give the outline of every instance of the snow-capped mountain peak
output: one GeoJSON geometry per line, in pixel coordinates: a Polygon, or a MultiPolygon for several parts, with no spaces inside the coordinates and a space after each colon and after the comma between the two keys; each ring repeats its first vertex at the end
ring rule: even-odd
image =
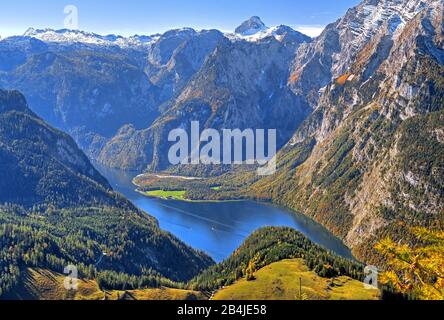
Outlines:
{"type": "Polygon", "coordinates": [[[300,53],[294,65],[294,78],[298,78],[302,69],[311,63],[316,63],[317,57],[313,58],[313,52],[317,52],[327,57],[318,66],[324,69],[323,80],[324,85],[333,79],[342,76],[348,69],[355,57],[376,37],[386,37],[394,40],[403,34],[406,25],[416,17],[424,10],[442,4],[442,0],[365,0],[349,10],[344,16],[336,22],[328,26],[323,32],[311,45],[304,48],[300,53]]]}
{"type": "Polygon", "coordinates": [[[269,27],[266,26],[258,16],[254,16],[249,19],[236,28],[235,33],[225,33],[225,36],[229,39],[233,41],[237,41],[241,40],[251,42],[256,42],[272,37],[281,42],[285,40],[296,40],[302,42],[307,42],[311,40],[309,37],[295,30],[288,26],[284,25],[269,27]]]}
{"type": "Polygon", "coordinates": [[[258,16],[254,16],[249,19],[243,22],[240,26],[236,28],[235,33],[239,35],[245,36],[249,36],[262,32],[266,31],[268,29],[267,27],[258,16]]]}
{"type": "Polygon", "coordinates": [[[354,39],[350,45],[358,49],[376,34],[382,27],[387,26],[387,31],[393,34],[402,29],[405,24],[416,16],[427,4],[431,4],[443,0],[366,0],[358,6],[350,10],[348,14],[339,22],[338,29],[343,29],[350,30],[354,39]]]}
{"type": "Polygon", "coordinates": [[[287,26],[282,25],[263,29],[263,30],[250,35],[232,34],[224,34],[227,38],[233,41],[237,41],[242,40],[250,42],[257,42],[268,38],[273,37],[280,42],[285,41],[283,40],[288,39],[295,38],[300,39],[304,38],[302,42],[310,42],[311,38],[287,26]]]}

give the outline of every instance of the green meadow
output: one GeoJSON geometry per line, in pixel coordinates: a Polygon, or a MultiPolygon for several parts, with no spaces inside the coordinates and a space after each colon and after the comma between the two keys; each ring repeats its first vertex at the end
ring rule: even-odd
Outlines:
{"type": "Polygon", "coordinates": [[[363,283],[345,276],[342,276],[331,279],[321,277],[309,269],[301,259],[293,259],[291,260],[285,260],[266,266],[255,273],[255,280],[249,282],[244,278],[227,287],[224,288],[216,293],[213,299],[216,300],[375,300],[379,299],[380,295],[379,291],[375,289],[366,289],[363,283]]]}
{"type": "Polygon", "coordinates": [[[187,191],[177,191],[155,190],[151,190],[153,191],[149,191],[143,192],[146,196],[164,199],[171,200],[186,200],[185,196],[186,192],[187,191]]]}

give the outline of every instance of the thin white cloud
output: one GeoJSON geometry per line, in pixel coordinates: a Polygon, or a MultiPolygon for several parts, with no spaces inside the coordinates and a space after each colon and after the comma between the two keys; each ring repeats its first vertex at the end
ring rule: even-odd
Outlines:
{"type": "Polygon", "coordinates": [[[325,26],[317,25],[298,25],[294,27],[295,29],[296,30],[307,35],[311,37],[316,37],[320,35],[325,28],[325,26]]]}

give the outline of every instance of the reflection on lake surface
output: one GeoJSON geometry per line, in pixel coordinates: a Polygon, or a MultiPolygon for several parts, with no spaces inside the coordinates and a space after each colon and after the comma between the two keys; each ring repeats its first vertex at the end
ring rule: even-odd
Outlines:
{"type": "Polygon", "coordinates": [[[249,201],[229,202],[188,202],[156,199],[145,197],[135,191],[135,187],[131,181],[136,174],[113,169],[105,168],[96,164],[97,168],[109,181],[114,189],[124,195],[137,206],[151,215],[158,219],[161,228],[170,232],[190,246],[204,251],[212,257],[215,261],[220,262],[232,254],[253,231],[265,226],[286,226],[291,227],[301,232],[314,242],[347,258],[352,258],[351,252],[345,245],[322,226],[307,217],[273,205],[249,201]]]}

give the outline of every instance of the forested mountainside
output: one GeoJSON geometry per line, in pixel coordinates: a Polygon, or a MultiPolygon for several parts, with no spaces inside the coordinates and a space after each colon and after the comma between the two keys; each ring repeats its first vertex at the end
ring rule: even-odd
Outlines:
{"type": "Polygon", "coordinates": [[[118,202],[113,195],[111,188],[107,182],[90,163],[88,159],[68,135],[47,125],[44,121],[28,109],[25,99],[18,91],[1,91],[0,92],[0,159],[1,163],[0,172],[1,177],[0,184],[0,199],[1,203],[10,202],[25,205],[32,205],[36,203],[52,203],[62,206],[83,202],[91,204],[95,203],[114,204],[118,202]]]}
{"type": "Polygon", "coordinates": [[[407,227],[412,226],[444,228],[444,108],[444,64],[443,1],[399,1],[366,1],[349,11],[342,19],[331,25],[313,42],[302,47],[293,65],[293,72],[290,82],[294,92],[317,92],[313,112],[296,132],[290,143],[285,146],[278,156],[279,168],[276,174],[253,184],[251,194],[274,201],[305,213],[326,226],[353,248],[358,257],[366,261],[375,261],[377,256],[373,248],[375,242],[388,235],[408,241],[407,227]],[[308,81],[314,74],[321,77],[315,85],[308,81]]]}
{"type": "Polygon", "coordinates": [[[442,229],[444,222],[444,187],[443,183],[444,153],[443,139],[444,125],[444,65],[443,2],[431,0],[427,1],[367,1],[349,10],[343,18],[332,24],[314,41],[300,45],[287,85],[314,110],[300,125],[291,139],[278,154],[278,169],[275,175],[259,179],[255,172],[238,171],[215,178],[187,183],[157,181],[140,177],[138,183],[143,191],[158,188],[168,190],[186,190],[185,196],[192,199],[204,199],[255,198],[274,202],[304,213],[326,226],[349,245],[360,259],[367,262],[377,262],[381,258],[373,248],[376,242],[387,236],[415,243],[415,237],[410,235],[409,227],[422,226],[432,229],[442,229]]]}
{"type": "Polygon", "coordinates": [[[35,268],[29,268],[24,271],[23,279],[15,290],[3,296],[5,300],[42,300],[47,301],[74,300],[78,301],[119,300],[204,300],[208,299],[203,293],[189,290],[163,287],[149,287],[135,290],[129,289],[111,290],[103,288],[101,279],[81,279],[78,283],[78,290],[67,291],[64,286],[66,275],[45,269],[35,268]]]}
{"type": "MultiPolygon", "coordinates": [[[[224,34],[216,30],[198,31],[186,28],[148,37],[100,36],[79,31],[29,30],[25,36],[0,40],[0,86],[21,89],[30,100],[30,108],[45,120],[71,134],[90,157],[112,167],[152,171],[168,169],[166,136],[171,128],[188,128],[192,120],[200,120],[202,128],[278,128],[278,169],[275,175],[261,178],[246,169],[203,182],[204,187],[194,192],[199,198],[209,190],[216,199],[219,193],[272,201],[304,213],[324,225],[347,243],[364,262],[380,262],[374,244],[387,236],[415,244],[410,227],[421,226],[442,231],[444,222],[444,29],[442,0],[365,0],[336,22],[328,26],[318,38],[311,39],[285,26],[269,28],[256,16],[243,23],[234,34],[224,34]]],[[[15,243],[16,234],[44,230],[40,247],[29,247],[27,255],[18,254],[8,261],[12,275],[22,266],[58,261],[42,249],[53,248],[57,259],[75,257],[86,266],[91,266],[92,257],[104,251],[117,252],[110,269],[128,274],[106,273],[107,285],[116,286],[166,276],[174,280],[188,279],[211,262],[209,258],[186,247],[171,236],[160,231],[156,223],[114,193],[71,140],[46,124],[20,103],[11,110],[12,101],[25,101],[18,93],[2,93],[3,102],[0,119],[6,123],[0,130],[1,173],[20,180],[8,182],[0,181],[3,201],[18,202],[26,208],[8,205],[1,210],[6,222],[3,254],[20,247],[15,243]],[[78,237],[91,248],[83,260],[57,240],[60,235],[78,237]],[[103,229],[124,231],[119,241],[99,235],[103,229]],[[79,215],[70,234],[61,217],[66,215],[79,215]],[[73,204],[81,200],[88,208],[57,208],[56,203],[73,204]],[[82,232],[85,211],[87,218],[97,222],[97,227],[82,232]],[[123,252],[144,259],[142,264],[133,262],[139,258],[124,259],[130,266],[122,266],[123,252]],[[147,254],[137,251],[140,243],[149,243],[154,249],[147,254]],[[126,226],[118,222],[126,214],[138,221],[126,226]],[[15,186],[25,198],[16,199],[7,187],[15,186]],[[145,275],[149,278],[129,278],[129,274],[145,275]],[[114,218],[101,220],[105,211],[114,218]],[[135,237],[133,230],[142,233],[148,237],[135,237]],[[122,250],[128,243],[135,251],[122,250]],[[176,270],[190,271],[185,276],[176,270]],[[175,250],[158,250],[170,246],[175,250]]],[[[210,288],[238,277],[242,270],[235,264],[232,274],[206,272],[203,287],[210,288]]],[[[212,171],[197,167],[186,173],[204,176],[212,171]]],[[[15,281],[15,276],[8,275],[6,281],[15,281]]]]}
{"type": "Polygon", "coordinates": [[[310,269],[315,271],[320,277],[333,278],[341,275],[350,277],[362,281],[364,277],[363,265],[356,262],[339,257],[317,245],[312,242],[303,235],[294,229],[283,227],[267,227],[258,230],[245,240],[243,244],[227,259],[221,263],[211,267],[198,276],[190,282],[191,288],[208,291],[212,291],[231,284],[244,277],[250,280],[254,280],[254,273],[258,270],[275,262],[285,259],[293,259],[298,258],[303,260],[310,269]]]}
{"type": "Polygon", "coordinates": [[[78,290],[65,291],[63,283],[65,277],[62,273],[34,267],[24,268],[16,289],[2,296],[7,299],[80,300],[97,300],[105,298],[112,300],[128,299],[133,300],[208,299],[213,291],[223,288],[215,297],[238,296],[249,299],[265,294],[264,299],[341,299],[380,299],[383,292],[375,288],[371,289],[365,287],[363,281],[363,266],[359,263],[341,258],[321,248],[291,228],[262,228],[250,236],[230,258],[216,266],[210,267],[188,283],[180,285],[180,289],[172,288],[179,285],[168,280],[152,276],[133,277],[107,272],[92,273],[90,279],[81,277],[78,290]],[[268,285],[262,292],[249,289],[268,285]],[[286,283],[281,282],[293,275],[299,275],[286,283]],[[165,286],[158,287],[159,283],[165,286]]]}
{"type": "Polygon", "coordinates": [[[103,285],[110,288],[149,285],[154,286],[162,284],[188,280],[213,263],[209,257],[188,247],[170,234],[160,230],[156,220],[136,208],[128,201],[113,191],[106,180],[93,167],[71,138],[51,127],[29,110],[23,96],[16,91],[0,91],[0,292],[0,296],[13,289],[21,280],[22,271],[27,267],[47,268],[60,273],[69,264],[77,265],[81,276],[98,277],[103,285]]]}
{"type": "Polygon", "coordinates": [[[170,129],[182,125],[186,127],[194,120],[200,120],[202,128],[278,128],[278,143],[281,147],[290,139],[298,125],[311,111],[305,101],[293,93],[286,84],[297,48],[303,43],[310,42],[310,38],[286,26],[267,28],[257,16],[247,21],[234,34],[225,34],[216,30],[197,31],[187,28],[169,31],[161,35],[142,37],[123,38],[118,36],[101,36],[80,31],[64,30],[28,30],[24,36],[12,37],[0,41],[0,86],[22,91],[27,98],[31,109],[51,124],[69,133],[90,157],[107,165],[119,168],[142,170],[148,169],[156,170],[168,168],[169,164],[166,160],[167,136],[170,129]]]}
{"type": "Polygon", "coordinates": [[[444,59],[443,2],[434,0],[422,1],[393,0],[389,1],[364,1],[356,7],[350,9],[344,17],[327,27],[319,37],[300,46],[292,66],[287,86],[313,111],[298,127],[294,135],[277,155],[278,169],[275,175],[262,178],[244,168],[219,177],[184,184],[141,177],[137,181],[143,191],[158,188],[168,190],[186,190],[185,198],[204,199],[255,198],[274,202],[304,213],[326,226],[349,245],[361,260],[376,263],[380,257],[373,248],[376,242],[387,236],[415,243],[415,237],[410,235],[409,227],[415,226],[442,229],[444,222],[444,187],[443,183],[444,153],[444,59]]]}

